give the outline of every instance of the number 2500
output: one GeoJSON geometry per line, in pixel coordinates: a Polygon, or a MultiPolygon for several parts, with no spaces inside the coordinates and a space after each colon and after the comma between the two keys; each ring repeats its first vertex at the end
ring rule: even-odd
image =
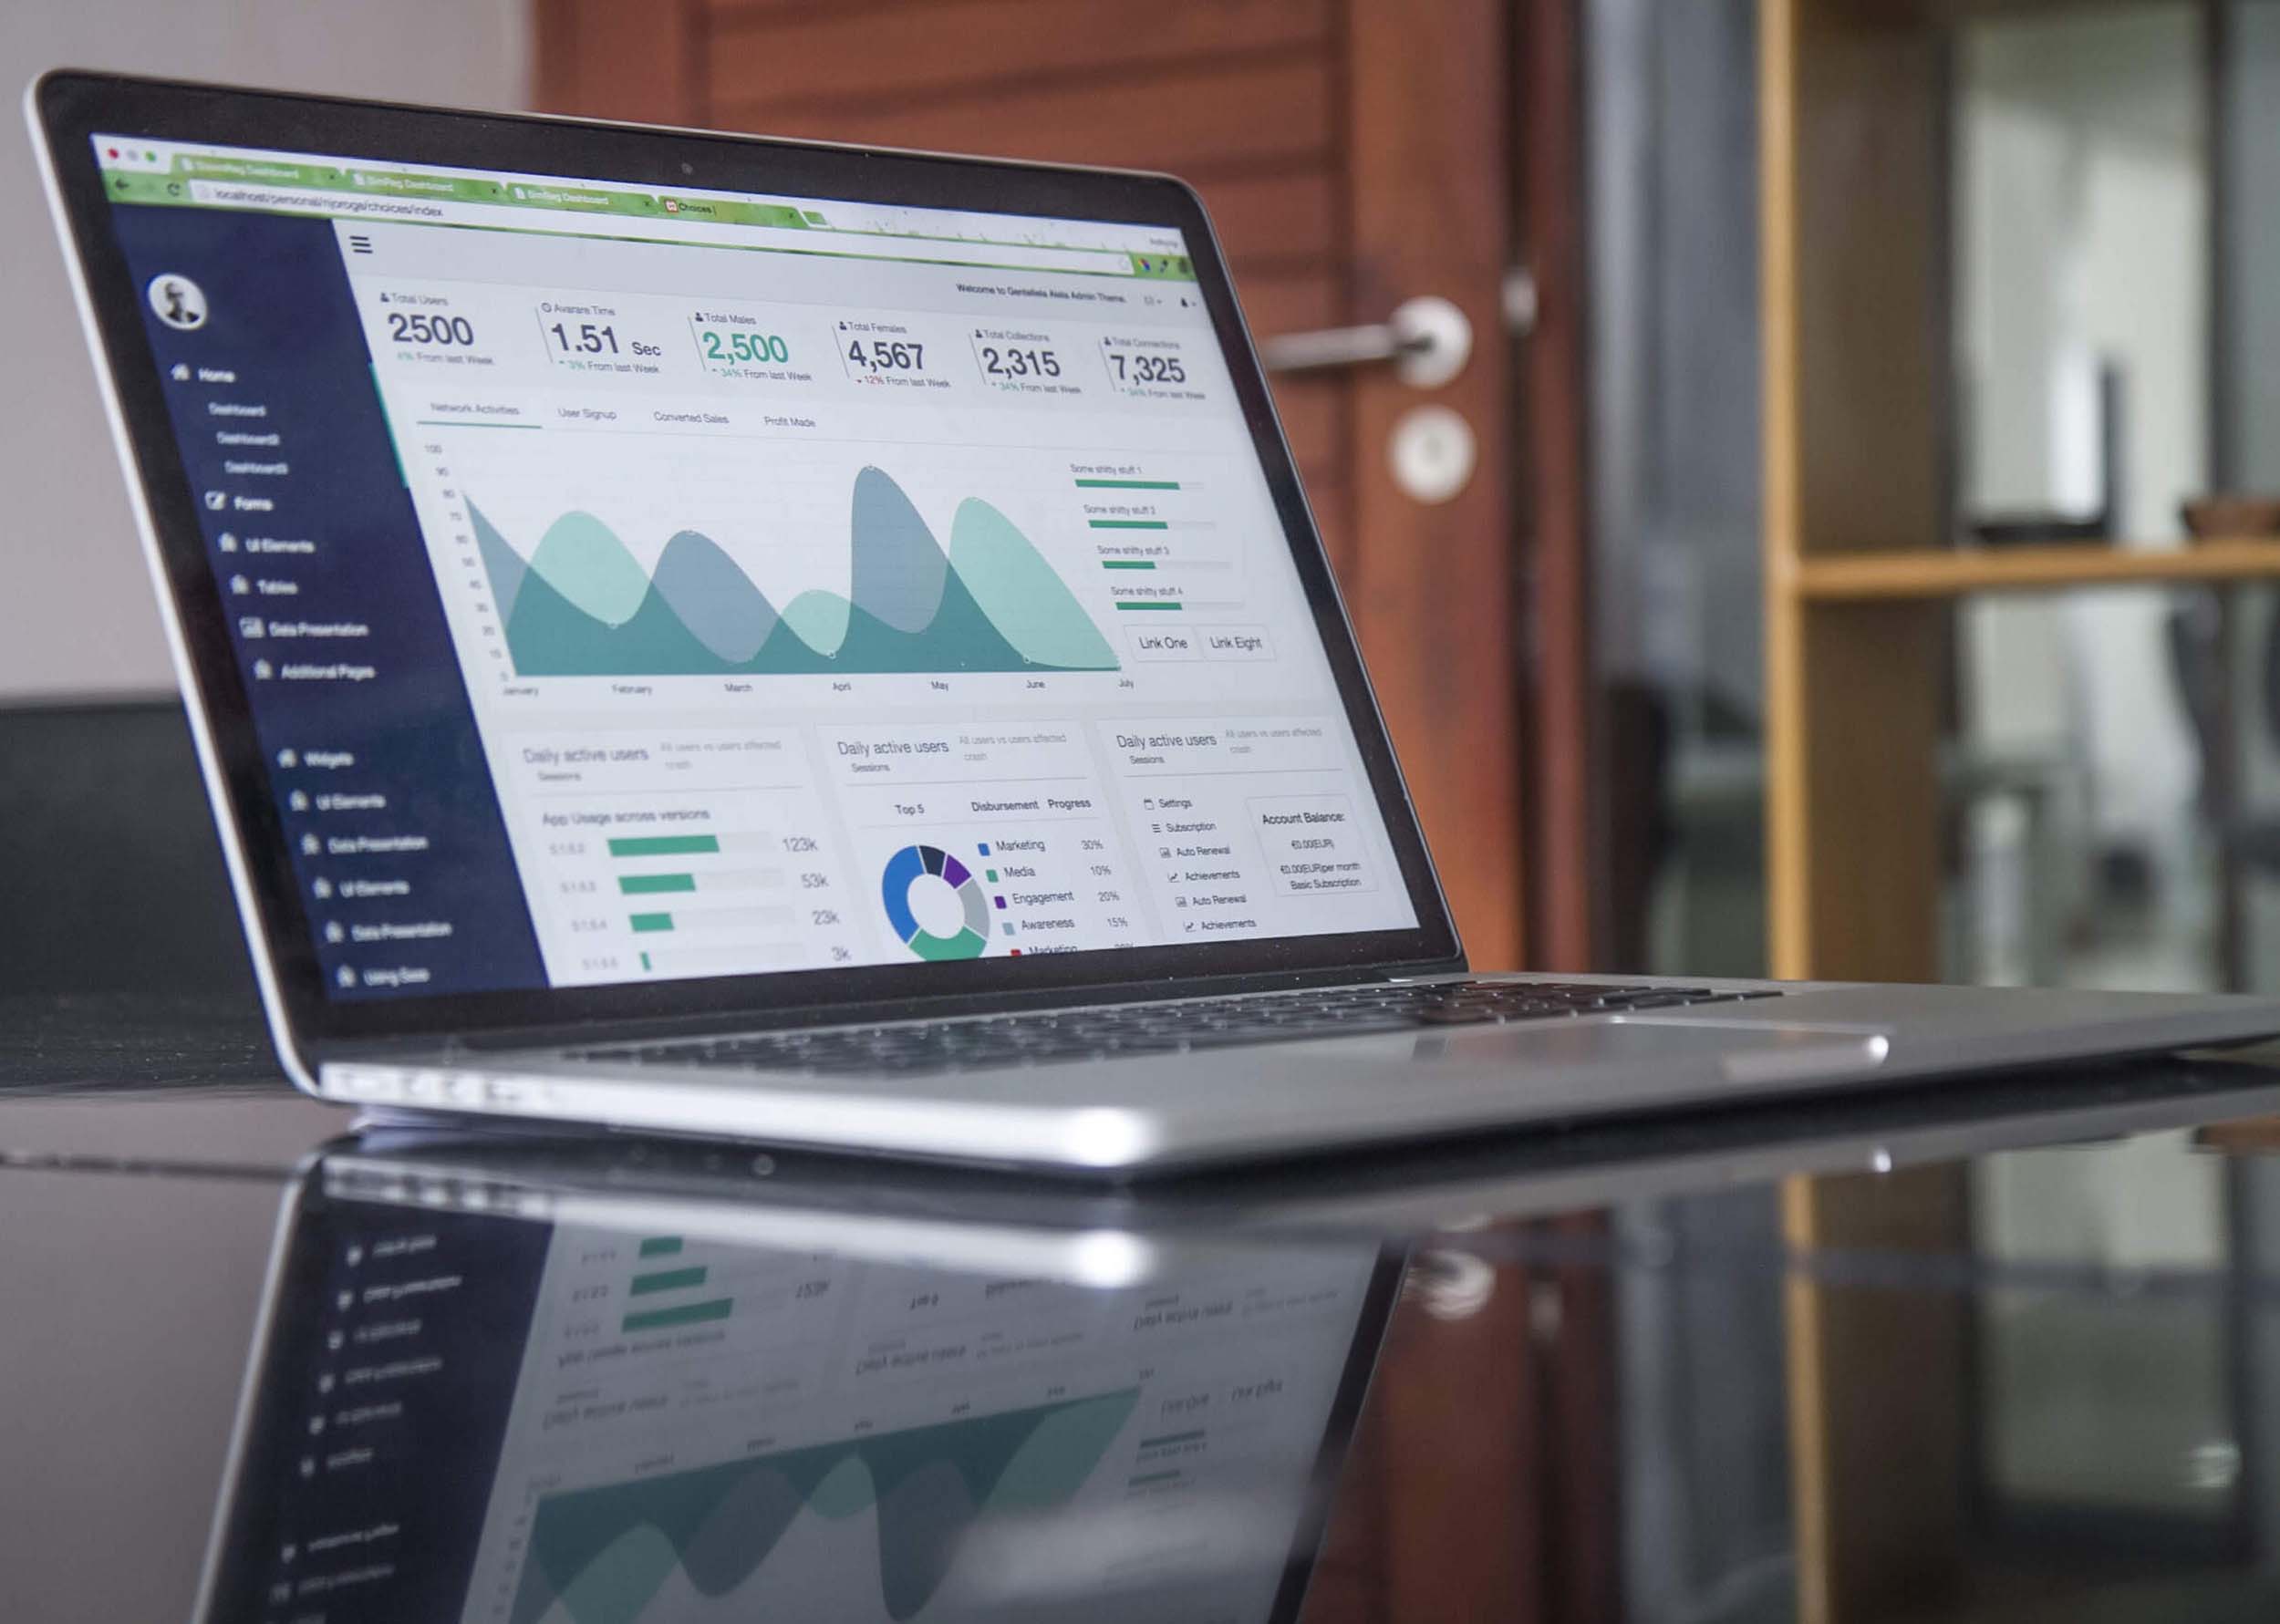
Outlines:
{"type": "Polygon", "coordinates": [[[388,316],[390,336],[396,342],[469,347],[476,341],[471,320],[462,316],[436,316],[391,312],[388,316]]]}

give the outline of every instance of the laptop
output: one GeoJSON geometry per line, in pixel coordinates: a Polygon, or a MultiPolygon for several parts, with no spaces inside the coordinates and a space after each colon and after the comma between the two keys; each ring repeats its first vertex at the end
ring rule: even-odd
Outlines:
{"type": "Polygon", "coordinates": [[[741,1194],[632,1192],[490,1173],[478,1163],[350,1147],[318,1156],[287,1196],[193,1618],[637,1621],[709,1614],[830,1619],[1206,1619],[1277,1624],[1298,1618],[1345,1453],[1396,1297],[1404,1256],[1371,1238],[1156,1236],[1088,1226],[969,1224],[944,1212],[884,1225],[741,1194]]]}
{"type": "Polygon", "coordinates": [[[2280,1004],[2209,997],[1469,973],[1204,207],[1171,177],[337,100],[58,71],[33,86],[27,106],[134,500],[279,1057],[300,1088],[351,1104],[1115,1174],[2244,1040],[2280,1030],[2280,1004]]]}

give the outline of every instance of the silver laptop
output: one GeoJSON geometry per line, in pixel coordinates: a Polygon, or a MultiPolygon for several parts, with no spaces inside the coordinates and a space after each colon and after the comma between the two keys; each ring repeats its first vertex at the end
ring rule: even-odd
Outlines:
{"type": "Polygon", "coordinates": [[[1057,1168],[1126,1172],[2241,1040],[2280,1030],[2280,1005],[2213,998],[1469,975],[1206,214],[1172,178],[275,95],[66,72],[36,83],[28,106],[140,517],[280,1056],[301,1087],[338,1102],[1057,1168]]]}

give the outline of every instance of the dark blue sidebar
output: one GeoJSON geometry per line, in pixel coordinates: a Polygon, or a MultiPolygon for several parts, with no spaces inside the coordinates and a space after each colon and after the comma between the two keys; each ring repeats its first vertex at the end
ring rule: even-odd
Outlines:
{"type": "Polygon", "coordinates": [[[338,998],[543,987],[544,965],[413,506],[403,483],[332,224],[321,220],[152,206],[116,206],[116,229],[137,287],[235,648],[329,992],[338,998]]]}

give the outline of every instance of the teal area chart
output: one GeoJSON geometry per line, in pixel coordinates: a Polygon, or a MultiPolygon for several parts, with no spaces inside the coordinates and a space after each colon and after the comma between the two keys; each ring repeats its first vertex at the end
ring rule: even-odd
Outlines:
{"type": "Polygon", "coordinates": [[[865,467],[855,479],[849,514],[850,575],[847,593],[809,588],[778,606],[715,539],[690,529],[673,533],[648,571],[621,538],[593,514],[573,510],[553,520],[525,554],[471,500],[467,508],[515,674],[523,678],[1076,671],[1116,670],[1119,663],[1093,620],[1034,544],[999,510],[976,497],[958,503],[945,550],[901,487],[879,468],[865,467]]]}
{"type": "MultiPolygon", "coordinates": [[[[572,1624],[637,1624],[679,1567],[694,1591],[710,1600],[725,1597],[762,1573],[803,1514],[837,1522],[874,1511],[877,1526],[879,1588],[886,1612],[899,1624],[918,1618],[948,1578],[969,1536],[989,1518],[1043,1516],[1067,1505],[1102,1462],[1138,1401],[1138,1389],[819,1445],[645,1479],[549,1495],[539,1502],[510,1616],[512,1624],[562,1619],[572,1624]]],[[[742,1598],[740,1617],[771,1616],[763,1598],[742,1598]]]]}

